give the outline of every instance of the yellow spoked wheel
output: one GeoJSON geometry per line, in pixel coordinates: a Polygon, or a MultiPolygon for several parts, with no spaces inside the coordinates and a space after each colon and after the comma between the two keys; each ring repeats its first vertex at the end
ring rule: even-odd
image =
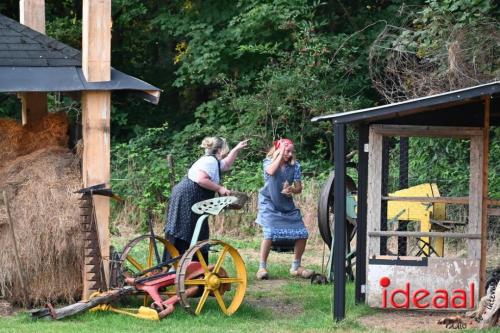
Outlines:
{"type": "Polygon", "coordinates": [[[236,249],[228,244],[218,240],[206,240],[198,243],[187,251],[180,260],[176,276],[176,284],[177,294],[180,299],[180,303],[187,311],[196,315],[200,314],[206,303],[209,295],[215,297],[216,302],[224,314],[231,315],[236,312],[243,301],[245,295],[247,284],[247,275],[244,261],[236,249]],[[201,250],[207,248],[216,255],[214,261],[214,265],[208,265],[204,259],[201,250]],[[194,272],[189,270],[189,264],[197,259],[201,266],[200,270],[194,272]]]}
{"type": "MultiPolygon", "coordinates": [[[[157,265],[158,265],[153,240],[150,235],[142,235],[130,241],[124,248],[120,258],[122,275],[127,276],[136,276],[149,269],[157,265]]],[[[161,262],[165,251],[170,255],[171,259],[179,256],[178,250],[167,240],[161,237],[155,236],[156,248],[161,262]]],[[[148,276],[158,272],[167,270],[169,268],[165,266],[155,271],[145,273],[141,276],[148,276]]],[[[175,294],[175,289],[173,285],[171,288],[168,288],[162,293],[170,296],[175,294]]],[[[146,296],[143,304],[147,305],[148,299],[146,296]]],[[[172,266],[177,267],[178,261],[176,261],[172,266]]]]}

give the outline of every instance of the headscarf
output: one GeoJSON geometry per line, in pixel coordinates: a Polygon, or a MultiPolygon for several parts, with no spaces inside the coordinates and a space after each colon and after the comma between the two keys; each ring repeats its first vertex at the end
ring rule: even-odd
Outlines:
{"type": "Polygon", "coordinates": [[[274,141],[273,140],[273,144],[275,148],[275,149],[279,149],[282,143],[283,144],[293,145],[294,144],[293,141],[287,138],[282,138],[282,139],[274,141]]]}

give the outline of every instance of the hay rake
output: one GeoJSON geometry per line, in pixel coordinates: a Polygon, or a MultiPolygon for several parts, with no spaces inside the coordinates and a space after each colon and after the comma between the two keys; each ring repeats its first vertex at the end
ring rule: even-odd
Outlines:
{"type": "Polygon", "coordinates": [[[207,221],[208,217],[216,215],[226,208],[241,207],[242,197],[229,196],[206,200],[193,205],[192,210],[201,215],[197,222],[190,248],[181,257],[175,247],[165,239],[154,235],[150,227],[150,234],[135,238],[126,245],[113,271],[120,271],[120,278],[110,279],[117,284],[105,292],[96,292],[88,299],[56,310],[49,304],[44,308],[30,311],[33,319],[43,318],[56,320],[89,310],[94,311],[111,311],[144,319],[159,320],[172,313],[176,304],[180,303],[185,310],[195,315],[199,315],[207,303],[209,297],[215,298],[216,303],[225,315],[231,315],[237,311],[243,301],[247,285],[247,274],[243,259],[235,248],[220,240],[209,240],[198,242],[199,233],[203,224],[207,221]],[[133,295],[144,297],[144,305],[137,310],[116,308],[112,304],[123,298],[133,295]],[[215,259],[214,264],[209,265],[201,253],[207,250],[214,254],[215,259]],[[152,301],[147,308],[149,298],[152,301]],[[159,253],[164,254],[160,259],[159,253]]]}

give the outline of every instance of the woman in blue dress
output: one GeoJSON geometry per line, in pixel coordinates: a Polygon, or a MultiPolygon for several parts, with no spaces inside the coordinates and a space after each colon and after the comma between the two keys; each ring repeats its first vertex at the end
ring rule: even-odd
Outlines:
{"type": "Polygon", "coordinates": [[[288,139],[282,139],[275,142],[263,162],[265,186],[259,191],[257,223],[262,226],[264,238],[261,244],[259,269],[257,273],[257,279],[268,279],[267,261],[273,241],[284,240],[294,240],[294,260],[290,269],[290,275],[309,278],[314,272],[301,266],[301,261],[308,237],[308,232],[304,224],[300,210],[294,205],[293,194],[301,194],[302,188],[300,163],[294,159],[294,146],[292,141],[288,139]]]}

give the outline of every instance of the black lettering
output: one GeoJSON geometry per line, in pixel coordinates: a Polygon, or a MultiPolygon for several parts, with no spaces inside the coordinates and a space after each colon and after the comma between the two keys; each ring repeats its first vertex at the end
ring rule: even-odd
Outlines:
{"type": "Polygon", "coordinates": [[[456,322],[458,323],[447,323],[445,327],[448,329],[466,329],[467,327],[466,323],[456,322]]]}

